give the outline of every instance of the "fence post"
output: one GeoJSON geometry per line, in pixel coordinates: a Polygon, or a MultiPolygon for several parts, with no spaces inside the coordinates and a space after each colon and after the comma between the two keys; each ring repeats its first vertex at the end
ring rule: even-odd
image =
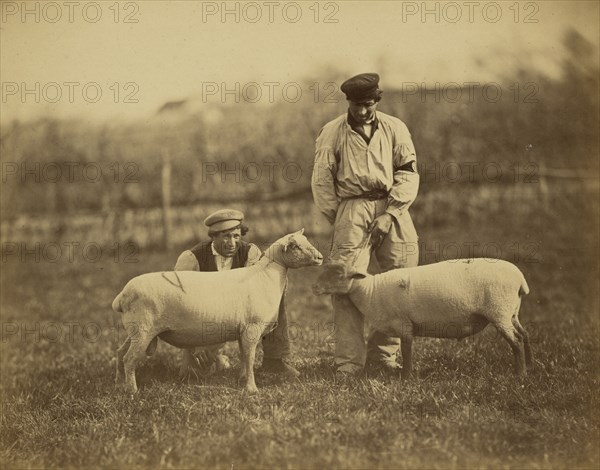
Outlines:
{"type": "Polygon", "coordinates": [[[169,151],[165,148],[162,151],[162,169],[161,173],[162,179],[162,204],[163,226],[163,244],[164,248],[169,249],[171,248],[172,235],[171,218],[171,163],[169,151]]]}
{"type": "Polygon", "coordinates": [[[549,194],[548,183],[547,178],[548,174],[544,160],[539,165],[539,174],[540,190],[544,207],[547,208],[549,205],[549,194]]]}

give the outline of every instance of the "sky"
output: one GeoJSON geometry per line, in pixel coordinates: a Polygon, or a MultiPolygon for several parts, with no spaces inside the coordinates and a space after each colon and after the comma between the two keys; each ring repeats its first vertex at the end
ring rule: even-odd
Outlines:
{"type": "Polygon", "coordinates": [[[289,2],[285,1],[244,2],[189,1],[85,2],[23,2],[1,1],[2,15],[0,27],[2,99],[1,121],[26,120],[44,115],[91,120],[143,119],[154,114],[165,102],[193,97],[205,103],[233,102],[237,99],[261,102],[293,99],[294,93],[314,93],[303,82],[314,83],[326,95],[328,82],[341,76],[370,71],[380,72],[383,88],[401,88],[405,83],[493,82],[508,76],[520,64],[530,65],[551,76],[557,76],[564,52],[560,43],[567,28],[574,27],[597,47],[599,42],[599,1],[412,2],[388,1],[289,2]]]}

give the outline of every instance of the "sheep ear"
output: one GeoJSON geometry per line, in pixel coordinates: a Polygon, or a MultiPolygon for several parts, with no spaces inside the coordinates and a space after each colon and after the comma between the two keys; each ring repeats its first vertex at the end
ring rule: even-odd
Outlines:
{"type": "Polygon", "coordinates": [[[354,272],[350,272],[348,276],[351,279],[363,279],[367,277],[367,273],[365,272],[352,271],[354,272]]]}
{"type": "Polygon", "coordinates": [[[301,229],[294,234],[303,235],[304,231],[304,228],[301,229]]]}
{"type": "Polygon", "coordinates": [[[299,244],[294,240],[293,236],[290,236],[287,240],[283,247],[283,251],[286,252],[287,252],[289,247],[293,246],[297,246],[299,244]]]}

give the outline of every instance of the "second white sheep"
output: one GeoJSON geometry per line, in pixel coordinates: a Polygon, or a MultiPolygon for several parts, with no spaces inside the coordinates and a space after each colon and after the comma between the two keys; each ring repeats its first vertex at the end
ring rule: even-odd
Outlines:
{"type": "Polygon", "coordinates": [[[403,362],[402,377],[406,378],[410,375],[412,367],[411,361],[412,341],[415,336],[442,338],[461,338],[479,333],[489,323],[493,324],[513,350],[515,372],[525,374],[526,367],[531,363],[531,353],[527,334],[518,318],[522,295],[529,294],[529,288],[521,271],[511,263],[496,259],[478,258],[446,261],[433,264],[408,268],[401,268],[375,275],[347,271],[345,264],[327,264],[312,290],[318,295],[329,294],[340,295],[347,294],[373,328],[386,334],[400,337],[403,362]]]}

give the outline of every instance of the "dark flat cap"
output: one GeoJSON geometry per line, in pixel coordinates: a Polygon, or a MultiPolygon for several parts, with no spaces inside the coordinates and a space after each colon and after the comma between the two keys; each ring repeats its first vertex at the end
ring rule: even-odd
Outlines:
{"type": "Polygon", "coordinates": [[[375,73],[365,73],[354,76],[341,84],[341,91],[345,93],[347,99],[353,101],[360,101],[372,99],[378,96],[379,75],[375,73]]]}
{"type": "Polygon", "coordinates": [[[218,232],[231,229],[240,225],[243,220],[244,216],[243,212],[233,209],[222,209],[210,214],[204,221],[205,225],[209,227],[214,232],[218,232]]]}

